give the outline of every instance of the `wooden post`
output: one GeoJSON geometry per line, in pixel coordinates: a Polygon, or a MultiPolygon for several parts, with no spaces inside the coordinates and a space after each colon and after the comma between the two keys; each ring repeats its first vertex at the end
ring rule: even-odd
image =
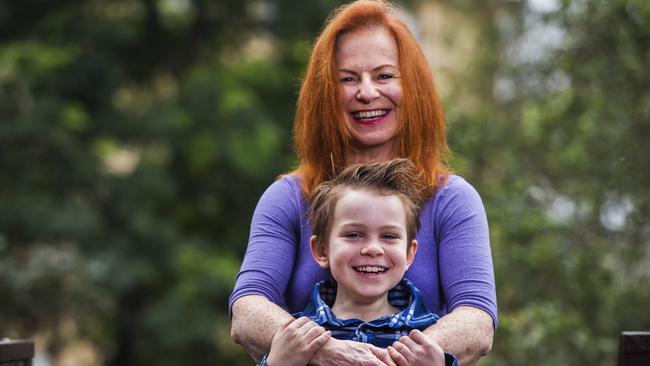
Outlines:
{"type": "Polygon", "coordinates": [[[650,365],[650,332],[622,332],[620,338],[618,360],[618,366],[646,366],[650,365]]]}
{"type": "Polygon", "coordinates": [[[6,338],[0,340],[0,366],[32,366],[32,359],[34,355],[34,343],[30,340],[13,340],[6,338]]]}

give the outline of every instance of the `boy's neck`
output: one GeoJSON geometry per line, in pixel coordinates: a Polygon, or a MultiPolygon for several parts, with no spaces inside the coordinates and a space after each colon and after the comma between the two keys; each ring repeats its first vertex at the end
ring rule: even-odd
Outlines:
{"type": "Polygon", "coordinates": [[[367,322],[377,319],[383,316],[391,315],[399,311],[399,309],[391,305],[388,301],[388,293],[375,301],[369,302],[361,302],[357,301],[351,297],[347,296],[341,291],[339,286],[334,304],[331,309],[338,319],[358,319],[367,322]]]}

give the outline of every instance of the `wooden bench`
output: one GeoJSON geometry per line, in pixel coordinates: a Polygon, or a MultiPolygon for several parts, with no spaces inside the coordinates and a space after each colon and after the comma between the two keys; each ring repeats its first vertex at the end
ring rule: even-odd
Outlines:
{"type": "Polygon", "coordinates": [[[620,337],[618,359],[618,366],[650,366],[650,332],[622,332],[620,337]]]}
{"type": "Polygon", "coordinates": [[[0,340],[0,366],[32,366],[32,359],[34,355],[34,343],[30,340],[13,340],[7,338],[0,340]]]}

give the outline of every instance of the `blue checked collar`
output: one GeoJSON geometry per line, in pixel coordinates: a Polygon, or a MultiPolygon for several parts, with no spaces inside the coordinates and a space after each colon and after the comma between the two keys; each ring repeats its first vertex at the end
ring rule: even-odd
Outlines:
{"type": "MultiPolygon", "coordinates": [[[[408,280],[404,278],[393,288],[388,293],[389,304],[401,310],[393,314],[376,319],[367,323],[368,326],[377,327],[387,327],[395,329],[414,328],[419,328],[435,323],[440,317],[428,311],[423,301],[420,291],[408,280]]],[[[330,325],[334,327],[344,327],[364,323],[361,319],[340,319],[332,312],[331,307],[335,300],[337,288],[335,283],[325,280],[315,285],[310,296],[310,301],[304,311],[294,314],[295,317],[306,316],[320,325],[330,325]]]]}

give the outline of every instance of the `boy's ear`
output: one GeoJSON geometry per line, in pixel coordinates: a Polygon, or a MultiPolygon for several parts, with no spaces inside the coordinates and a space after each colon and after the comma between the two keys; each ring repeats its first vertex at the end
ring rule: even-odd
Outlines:
{"type": "Polygon", "coordinates": [[[413,262],[414,261],[417,250],[418,244],[417,240],[413,239],[411,243],[411,244],[407,250],[406,263],[406,269],[408,269],[413,262]]]}
{"type": "Polygon", "coordinates": [[[325,269],[329,269],[329,260],[326,252],[324,243],[322,243],[317,236],[313,235],[310,238],[310,246],[312,255],[321,268],[325,269]]]}

